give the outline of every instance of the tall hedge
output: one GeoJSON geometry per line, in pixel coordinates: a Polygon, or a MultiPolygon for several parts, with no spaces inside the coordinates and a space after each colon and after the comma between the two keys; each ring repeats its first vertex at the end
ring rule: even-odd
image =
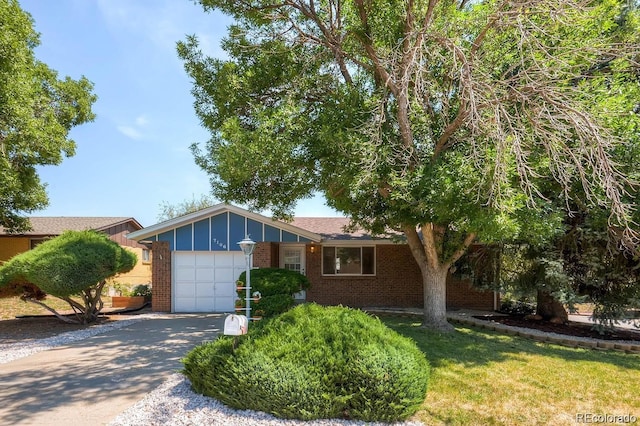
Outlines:
{"type": "Polygon", "coordinates": [[[236,338],[224,336],[195,348],[184,359],[184,373],[190,380],[195,391],[215,398],[234,408],[256,410],[271,413],[279,417],[300,419],[345,418],[369,421],[394,421],[407,419],[424,403],[429,375],[429,366],[424,355],[411,340],[390,329],[377,319],[357,310],[340,307],[323,307],[313,304],[303,304],[273,318],[250,326],[248,335],[236,338]]]}

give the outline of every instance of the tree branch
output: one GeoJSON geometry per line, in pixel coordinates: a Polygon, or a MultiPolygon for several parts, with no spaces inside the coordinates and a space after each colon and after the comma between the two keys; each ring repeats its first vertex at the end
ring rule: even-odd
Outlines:
{"type": "Polygon", "coordinates": [[[469,233],[466,237],[460,246],[447,260],[444,264],[447,269],[448,269],[467,252],[468,249],[475,240],[477,235],[476,233],[469,233]]]}
{"type": "Polygon", "coordinates": [[[22,297],[22,300],[36,304],[49,311],[50,312],[59,319],[66,323],[72,323],[70,324],[78,323],[78,321],[74,321],[60,314],[54,309],[48,306],[42,302],[32,298],[28,297],[22,297]]]}

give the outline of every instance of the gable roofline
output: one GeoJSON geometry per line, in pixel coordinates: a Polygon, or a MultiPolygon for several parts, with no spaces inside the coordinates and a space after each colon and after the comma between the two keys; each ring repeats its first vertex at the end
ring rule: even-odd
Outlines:
{"type": "Polygon", "coordinates": [[[102,231],[112,227],[124,224],[128,222],[132,222],[138,229],[139,230],[144,228],[135,218],[131,217],[130,218],[126,218],[114,223],[103,226],[104,227],[99,227],[95,228],[95,230],[102,231]]]}
{"type": "Polygon", "coordinates": [[[191,213],[156,224],[131,233],[127,234],[127,238],[139,241],[176,228],[205,219],[209,217],[228,212],[237,214],[267,225],[276,226],[286,231],[299,235],[317,243],[321,242],[322,236],[299,227],[280,221],[225,203],[219,203],[219,204],[191,213]]]}
{"type": "Polygon", "coordinates": [[[61,216],[30,216],[28,218],[32,229],[22,232],[9,232],[4,228],[0,226],[0,236],[26,237],[29,236],[48,236],[59,235],[65,231],[72,230],[77,231],[89,229],[99,231],[104,231],[110,228],[131,222],[137,229],[143,229],[142,225],[133,217],[99,217],[61,216]]]}

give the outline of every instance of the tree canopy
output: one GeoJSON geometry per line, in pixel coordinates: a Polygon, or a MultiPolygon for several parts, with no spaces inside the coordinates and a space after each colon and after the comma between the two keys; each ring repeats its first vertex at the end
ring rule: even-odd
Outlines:
{"type": "Polygon", "coordinates": [[[35,166],[60,164],[64,157],[74,156],[76,144],[68,135],[73,127],[93,120],[92,105],[96,100],[91,82],[84,77],[74,80],[69,77],[59,80],[57,72],[35,58],[34,50],[39,44],[39,36],[33,28],[34,24],[30,15],[22,10],[16,0],[0,0],[0,26],[2,34],[0,38],[0,225],[12,231],[26,230],[29,225],[25,214],[45,207],[48,203],[45,184],[41,183],[35,166]]]}
{"type": "Polygon", "coordinates": [[[199,0],[206,10],[216,8],[236,18],[223,45],[230,59],[220,60],[203,56],[193,35],[178,45],[178,51],[192,80],[196,112],[213,137],[204,146],[192,145],[197,163],[210,175],[214,197],[243,203],[257,209],[269,208],[278,215],[289,215],[298,200],[320,190],[330,206],[350,216],[354,223],[377,233],[389,228],[402,231],[423,274],[425,294],[425,325],[445,329],[445,285],[447,273],[472,243],[516,238],[540,241],[557,234],[563,227],[564,212],[574,203],[603,208],[626,246],[634,245],[637,235],[630,225],[634,201],[626,197],[629,179],[611,156],[622,143],[609,126],[614,117],[630,113],[625,103],[608,110],[594,108],[585,72],[606,60],[610,66],[624,70],[637,64],[639,45],[617,37],[613,29],[626,1],[505,0],[497,1],[406,0],[398,3],[375,0],[338,1],[199,0]]]}
{"type": "Polygon", "coordinates": [[[94,322],[102,306],[101,291],[106,283],[106,279],[133,269],[137,261],[137,256],[110,239],[106,234],[95,231],[67,231],[59,236],[38,245],[33,249],[15,256],[0,267],[0,288],[16,284],[18,290],[26,286],[27,294],[23,297],[30,301],[36,302],[37,297],[31,297],[33,293],[33,286],[45,293],[62,299],[68,302],[74,310],[81,312],[80,320],[84,322],[94,322]],[[74,301],[71,296],[80,296],[84,304],[74,301]]]}
{"type": "Polygon", "coordinates": [[[160,204],[160,212],[157,217],[159,221],[164,221],[191,213],[210,207],[216,204],[215,199],[205,194],[201,194],[199,199],[196,198],[194,193],[191,199],[187,199],[177,204],[170,204],[169,202],[165,201],[160,204]]]}

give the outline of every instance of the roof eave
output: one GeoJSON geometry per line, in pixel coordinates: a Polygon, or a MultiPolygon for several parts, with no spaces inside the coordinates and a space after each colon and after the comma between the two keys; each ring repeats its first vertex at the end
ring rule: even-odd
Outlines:
{"type": "Polygon", "coordinates": [[[165,221],[131,233],[127,234],[127,238],[139,241],[161,233],[205,218],[217,214],[223,213],[227,211],[250,218],[259,222],[266,223],[270,220],[273,222],[277,222],[278,226],[285,230],[299,235],[317,243],[321,242],[323,236],[292,225],[272,219],[262,215],[225,203],[221,203],[199,211],[165,221]]]}

